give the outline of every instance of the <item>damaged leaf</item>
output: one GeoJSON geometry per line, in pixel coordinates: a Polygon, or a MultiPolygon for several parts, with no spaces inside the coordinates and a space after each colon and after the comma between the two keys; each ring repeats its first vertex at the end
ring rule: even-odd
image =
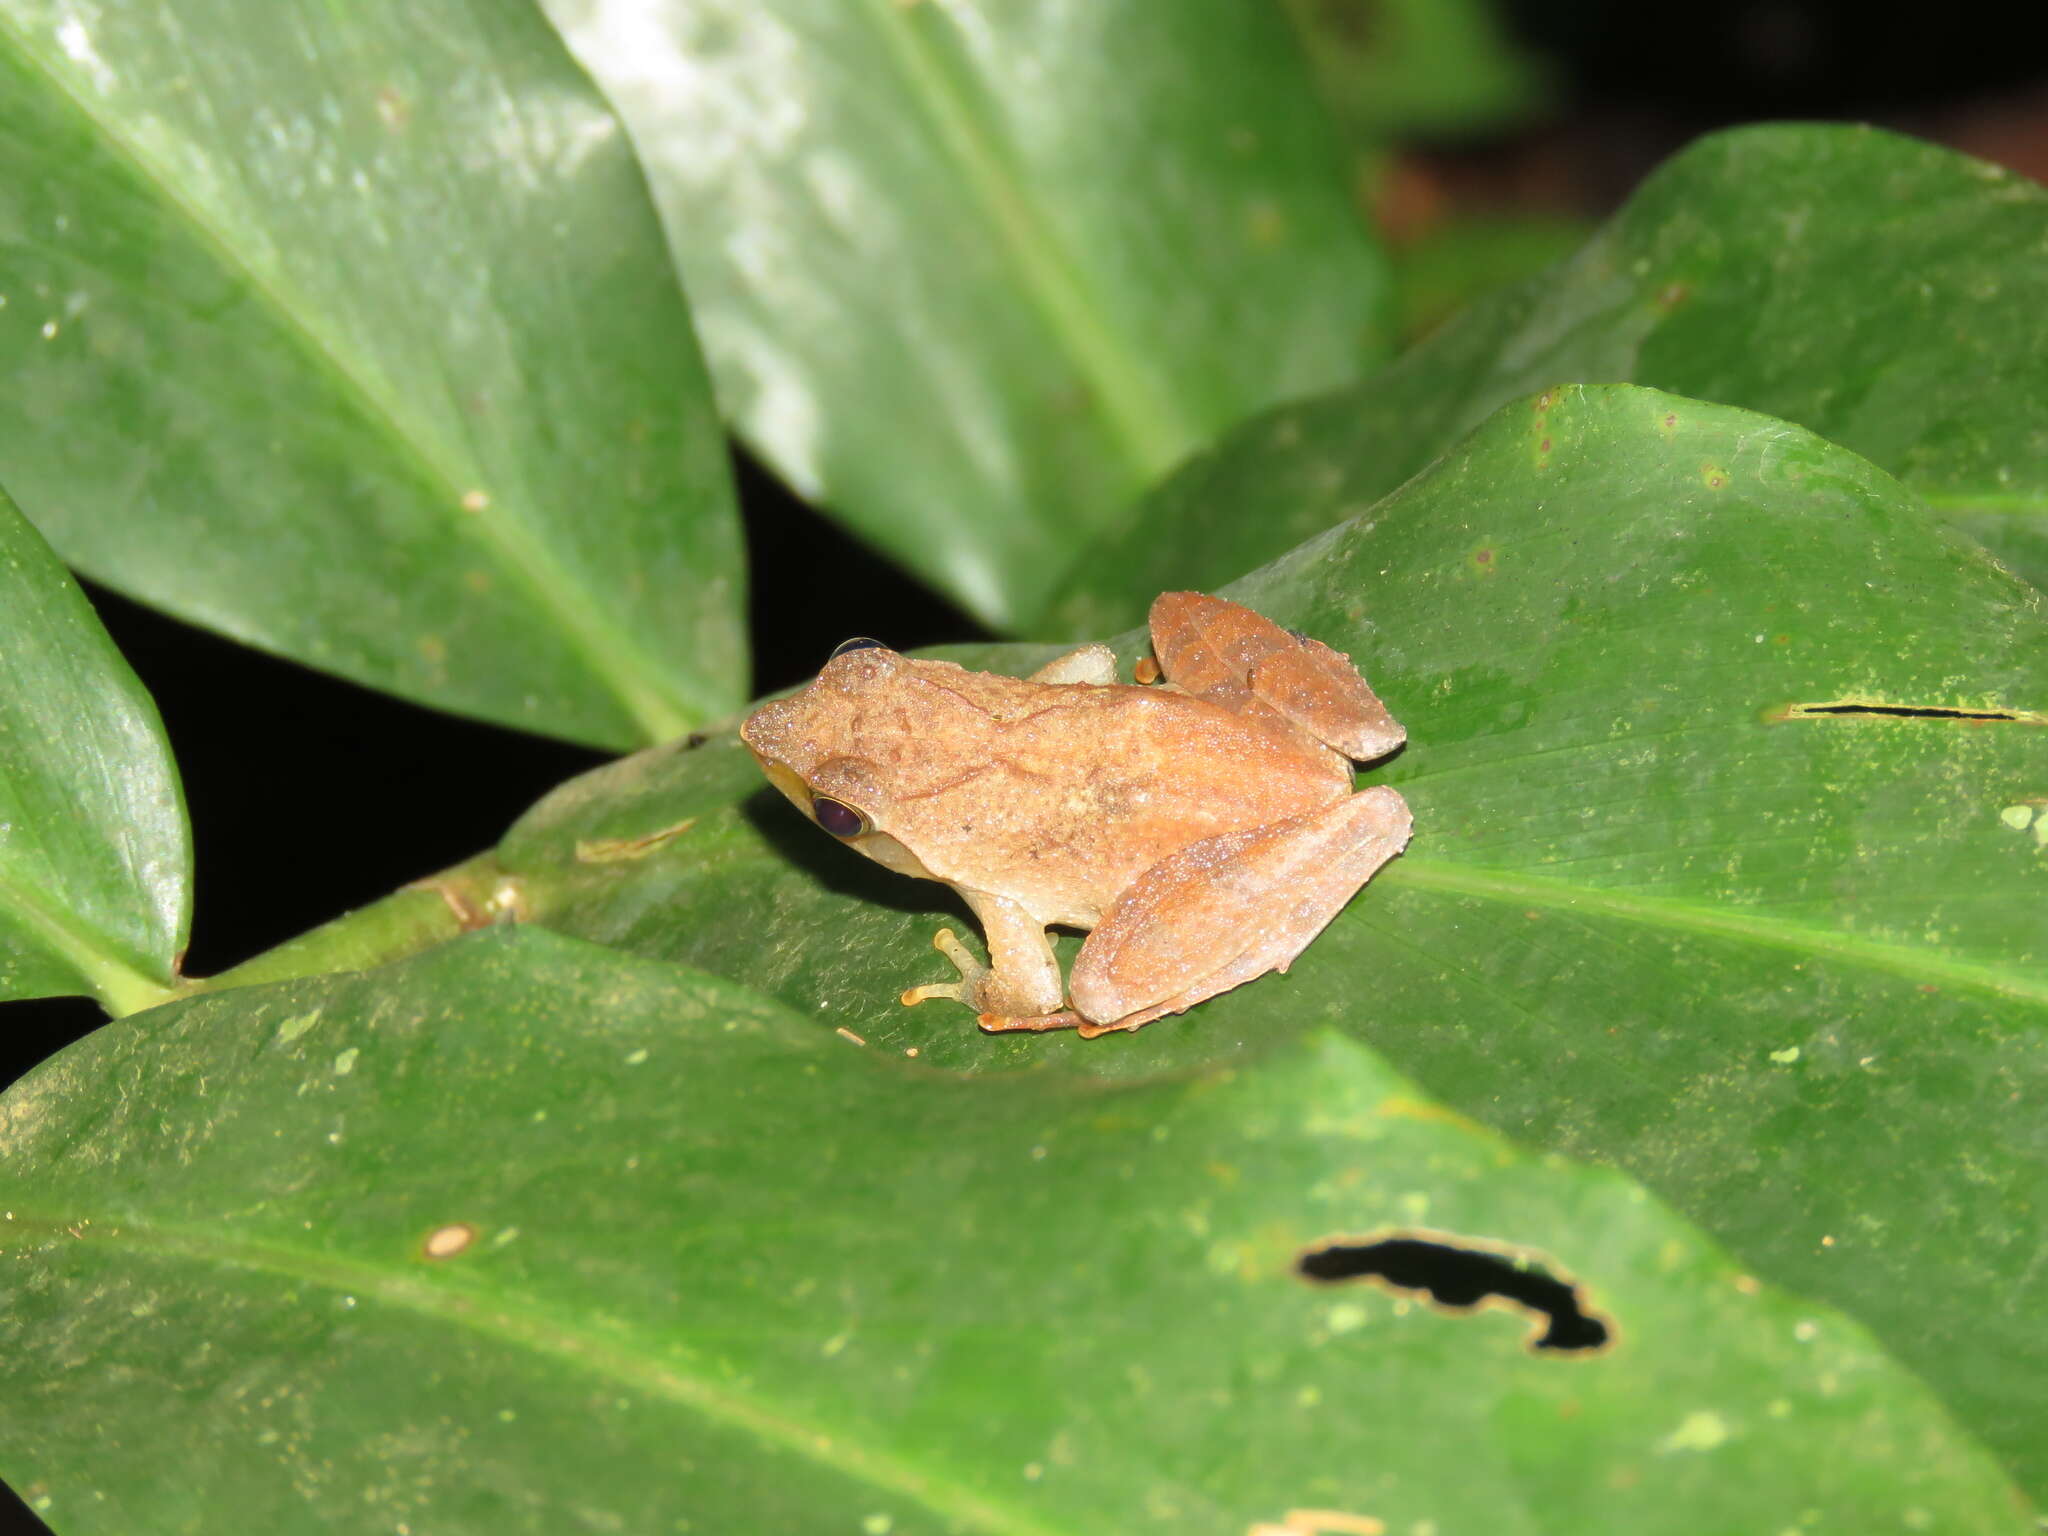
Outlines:
{"type": "MultiPolygon", "coordinates": [[[[948,1068],[1128,1077],[1259,1057],[1304,1028],[1332,1023],[1385,1052],[1443,1102],[1533,1143],[1626,1167],[1766,1278],[1854,1314],[2038,1489],[2048,1485],[2038,1424],[2048,1366],[2048,1267],[2036,1263],[2037,1193],[2048,1180],[2034,1109],[2048,1094],[2048,857],[2008,811],[2048,792],[2040,728],[2020,722],[1901,717],[1784,718],[1789,703],[1857,698],[1917,699],[1975,715],[2040,711],[2048,654],[2042,599],[1872,465],[1788,423],[1627,386],[1557,390],[1510,407],[1400,492],[1226,592],[1352,656],[1410,734],[1406,749],[1371,774],[1409,799],[1416,838],[1283,977],[1270,976],[1118,1040],[983,1037],[964,1010],[896,1005],[905,985],[944,978],[930,934],[963,918],[942,887],[889,874],[833,843],[766,788],[734,737],[640,756],[565,786],[513,829],[497,854],[540,923],[746,979],[811,1017],[948,1068]],[[694,827],[634,865],[577,865],[578,839],[641,836],[689,815],[694,827]]],[[[1028,672],[1045,649],[951,653],[1028,672]]]]}
{"type": "Polygon", "coordinates": [[[0,1101],[0,1257],[12,1296],[0,1319],[0,1468],[64,1536],[237,1524],[283,1536],[364,1525],[447,1533],[676,1530],[1112,1536],[1148,1529],[1237,1534],[1285,1510],[1348,1512],[1351,1527],[1683,1532],[1770,1529],[1786,1509],[1821,1508],[1849,1529],[1884,1529],[1911,1508],[1944,1533],[2009,1532],[2010,1487],[1924,1386],[1834,1311],[1760,1283],[1621,1175],[1530,1156],[1424,1100],[1355,1039],[1316,1029],[1236,1070],[1192,1068],[1150,1083],[964,1076],[853,1043],[743,986],[535,931],[496,930],[386,970],[197,998],[106,1029],[35,1072],[0,1101]],[[1367,1291],[1305,1284],[1296,1255],[1324,1232],[1394,1226],[1425,1207],[1433,1224],[1557,1255],[1621,1335],[1615,1348],[1573,1360],[1527,1350],[1519,1322],[1492,1310],[1461,1317],[1367,1291]]]}

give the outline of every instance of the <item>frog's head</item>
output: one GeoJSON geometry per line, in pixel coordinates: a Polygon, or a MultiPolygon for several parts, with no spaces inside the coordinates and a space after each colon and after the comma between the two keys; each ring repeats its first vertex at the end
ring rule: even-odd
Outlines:
{"type": "Polygon", "coordinates": [[[850,640],[836,649],[817,678],[800,692],[762,705],[745,720],[739,733],[772,784],[818,826],[885,866],[920,878],[933,878],[915,856],[888,832],[906,757],[916,750],[916,731],[903,723],[908,717],[900,696],[911,662],[875,640],[850,640]]]}

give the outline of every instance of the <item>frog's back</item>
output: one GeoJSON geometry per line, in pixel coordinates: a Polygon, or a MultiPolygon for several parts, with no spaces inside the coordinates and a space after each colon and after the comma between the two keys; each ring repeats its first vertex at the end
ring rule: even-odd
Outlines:
{"type": "MultiPolygon", "coordinates": [[[[1086,925],[1086,913],[1106,908],[1125,887],[1160,860],[1202,838],[1282,821],[1320,809],[1350,793],[1352,776],[1346,760],[1281,723],[1257,720],[1177,690],[1129,685],[1022,685],[982,700],[992,715],[987,771],[955,793],[983,810],[974,849],[931,847],[926,861],[936,873],[948,865],[984,888],[1012,891],[1037,908],[1086,925]],[[989,812],[1002,824],[1002,836],[990,837],[989,812]]],[[[941,814],[930,819],[934,830],[957,824],[941,814]]]]}
{"type": "Polygon", "coordinates": [[[1037,685],[1027,707],[998,717],[992,739],[993,749],[1031,771],[1059,775],[1111,765],[1122,777],[1144,780],[1162,793],[1178,791],[1191,800],[1234,799],[1249,795],[1267,804],[1300,800],[1303,812],[1317,807],[1351,787],[1348,762],[1270,712],[1244,713],[1167,686],[1037,685]]]}

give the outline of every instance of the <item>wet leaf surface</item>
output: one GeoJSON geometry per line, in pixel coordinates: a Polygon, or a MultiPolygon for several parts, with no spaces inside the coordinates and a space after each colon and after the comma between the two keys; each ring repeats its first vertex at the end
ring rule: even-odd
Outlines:
{"type": "Polygon", "coordinates": [[[1060,7],[824,0],[547,0],[546,10],[629,123],[666,222],[727,416],[794,488],[997,629],[1032,625],[1088,544],[1129,515],[1134,498],[1210,437],[1257,409],[1353,380],[1387,355],[1388,269],[1355,213],[1336,134],[1315,110],[1308,66],[1278,9],[1259,0],[1216,0],[1162,28],[1154,6],[1123,0],[1060,7]]]}
{"type": "Polygon", "coordinates": [[[427,704],[594,744],[635,747],[733,707],[744,691],[740,549],[724,446],[661,233],[622,129],[537,14],[486,3],[319,5],[307,0],[185,0],[175,7],[78,7],[49,0],[0,0],[0,374],[0,475],[64,558],[101,582],[232,637],[427,704]]]}

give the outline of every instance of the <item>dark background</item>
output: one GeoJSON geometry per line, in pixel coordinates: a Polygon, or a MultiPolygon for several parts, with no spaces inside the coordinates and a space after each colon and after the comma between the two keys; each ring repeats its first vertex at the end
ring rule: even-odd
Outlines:
{"type": "MultiPolygon", "coordinates": [[[[1931,138],[2048,181],[2048,6],[1859,4],[1803,0],[1649,8],[1632,0],[1519,0],[1507,8],[1516,34],[1550,63],[1558,107],[1539,120],[1475,140],[1420,146],[1398,158],[1377,212],[1393,240],[1469,213],[1603,218],[1654,165],[1700,133],[1739,122],[1788,117],[1866,120],[1931,138]]],[[[160,707],[188,797],[197,859],[196,919],[186,971],[208,975],[492,844],[516,815],[558,782],[604,759],[593,752],[429,711],[243,648],[89,586],[105,625],[160,707]]],[[[772,476],[741,455],[736,470],[747,529],[757,693],[802,680],[847,635],[873,634],[900,648],[986,636],[959,610],[913,583],[792,498],[772,476]]],[[[0,1004],[0,1086],[98,1025],[101,1011],[86,999],[0,1004]]],[[[45,1529],[0,1487],[0,1534],[45,1529]]],[[[1371,3],[1329,0],[1372,24],[1371,3]]]]}

